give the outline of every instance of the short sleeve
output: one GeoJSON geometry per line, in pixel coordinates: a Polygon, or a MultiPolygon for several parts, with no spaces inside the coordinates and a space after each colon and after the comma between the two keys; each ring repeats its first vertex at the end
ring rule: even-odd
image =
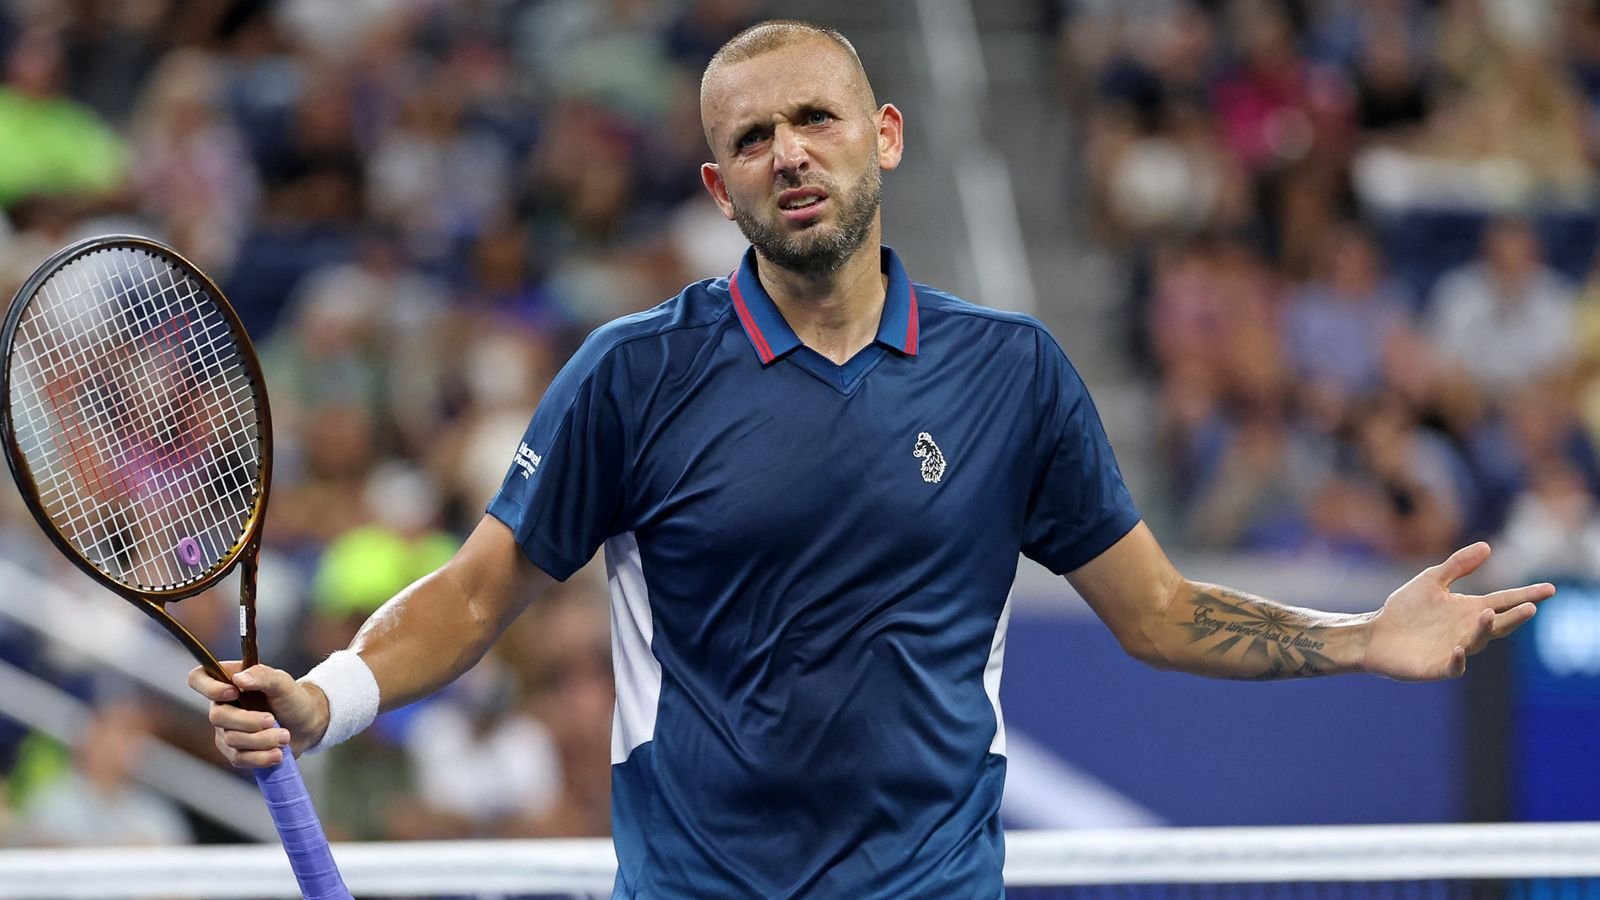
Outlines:
{"type": "Polygon", "coordinates": [[[1041,329],[1036,336],[1035,402],[1038,413],[1033,453],[1033,480],[1023,531],[1023,553],[1060,575],[1086,564],[1128,533],[1140,519],[1126,487],[1096,409],[1083,382],[1053,338],[1041,329]]]}
{"type": "Polygon", "coordinates": [[[602,543],[616,532],[623,500],[629,437],[624,410],[626,383],[620,353],[597,336],[592,336],[557,375],[535,412],[519,445],[515,448],[503,484],[486,510],[509,527],[529,560],[552,577],[563,581],[588,562],[602,543]]]}

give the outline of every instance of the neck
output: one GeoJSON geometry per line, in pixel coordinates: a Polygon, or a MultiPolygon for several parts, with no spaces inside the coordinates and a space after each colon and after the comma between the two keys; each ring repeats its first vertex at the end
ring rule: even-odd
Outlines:
{"type": "Polygon", "coordinates": [[[842,364],[874,340],[880,323],[887,287],[887,277],[881,270],[880,232],[875,229],[862,246],[835,272],[820,276],[806,275],[781,268],[758,253],[758,276],[762,285],[802,343],[837,364],[842,364]]]}

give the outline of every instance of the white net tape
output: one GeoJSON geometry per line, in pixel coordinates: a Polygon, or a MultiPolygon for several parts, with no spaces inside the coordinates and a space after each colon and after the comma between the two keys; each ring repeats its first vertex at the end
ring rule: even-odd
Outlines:
{"type": "MultiPolygon", "coordinates": [[[[1176,829],[1062,832],[1024,831],[1007,834],[1006,883],[1011,888],[1094,885],[1175,885],[1336,883],[1600,878],[1600,823],[1552,824],[1176,829]]],[[[333,850],[349,888],[358,896],[439,897],[609,897],[615,861],[610,843],[602,839],[336,844],[333,850]]],[[[0,898],[210,898],[295,897],[298,893],[281,849],[271,845],[165,849],[0,851],[0,898]]]]}

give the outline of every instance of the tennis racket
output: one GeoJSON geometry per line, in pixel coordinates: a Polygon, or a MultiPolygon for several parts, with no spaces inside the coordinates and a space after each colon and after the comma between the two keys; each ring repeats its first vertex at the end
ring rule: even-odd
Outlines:
{"type": "MultiPolygon", "coordinates": [[[[257,664],[255,613],[256,568],[272,458],[270,415],[261,369],[243,326],[213,281],[168,246],[145,238],[119,235],[94,238],[66,247],[47,260],[19,289],[1,330],[0,429],[6,461],[32,514],[54,544],[81,570],[152,617],[181,643],[213,679],[231,681],[210,651],[166,610],[168,605],[212,588],[236,566],[240,569],[240,631],[244,666],[257,664]]],[[[253,769],[305,898],[349,898],[291,752],[276,767],[253,769]]],[[[238,704],[261,712],[269,709],[263,694],[246,693],[238,704]]]]}

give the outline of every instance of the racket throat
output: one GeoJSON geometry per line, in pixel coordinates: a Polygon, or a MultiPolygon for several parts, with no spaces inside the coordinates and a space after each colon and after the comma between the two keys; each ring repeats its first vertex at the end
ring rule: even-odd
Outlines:
{"type": "Polygon", "coordinates": [[[256,595],[259,549],[259,527],[255,539],[245,549],[241,559],[239,613],[239,631],[241,643],[241,657],[244,668],[250,668],[259,662],[256,623],[256,595]]]}
{"type": "Polygon", "coordinates": [[[157,622],[185,647],[207,674],[216,680],[227,682],[232,681],[224,672],[218,661],[198,638],[166,611],[164,603],[139,597],[130,597],[136,606],[157,622]]]}

